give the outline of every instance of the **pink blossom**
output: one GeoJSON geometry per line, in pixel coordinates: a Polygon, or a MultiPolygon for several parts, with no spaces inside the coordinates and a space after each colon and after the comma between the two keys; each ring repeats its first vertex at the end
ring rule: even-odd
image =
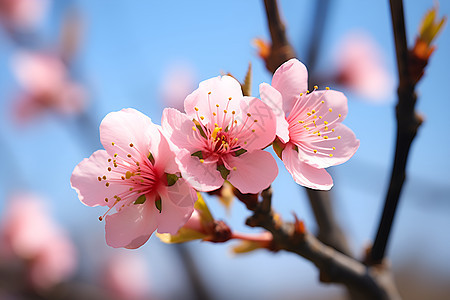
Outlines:
{"type": "Polygon", "coordinates": [[[273,113],[269,107],[257,98],[243,96],[239,82],[229,76],[214,78],[201,82],[198,89],[184,99],[185,114],[175,109],[167,108],[163,111],[162,124],[163,128],[177,149],[177,156],[183,177],[195,188],[200,191],[209,191],[217,189],[227,180],[243,193],[257,193],[269,186],[278,174],[276,163],[271,154],[260,149],[272,143],[275,137],[276,123],[273,113]]]}
{"type": "Polygon", "coordinates": [[[336,52],[335,59],[337,66],[337,82],[347,87],[351,90],[357,93],[371,101],[378,102],[386,98],[393,90],[393,80],[392,75],[388,71],[380,48],[372,38],[368,34],[362,33],[352,33],[345,37],[336,52]]]}
{"type": "Polygon", "coordinates": [[[5,213],[5,217],[2,221],[2,244],[7,249],[2,249],[10,257],[19,258],[28,262],[27,267],[27,273],[29,279],[35,288],[43,289],[48,288],[62,281],[72,274],[76,267],[76,252],[72,243],[67,237],[65,232],[52,221],[48,215],[42,200],[34,195],[28,194],[16,194],[11,198],[11,202],[5,213]]]}
{"type": "Polygon", "coordinates": [[[23,91],[16,103],[16,114],[19,120],[25,121],[48,110],[64,115],[80,113],[86,105],[86,97],[84,89],[78,84],[72,81],[69,77],[68,71],[61,59],[53,55],[43,53],[21,52],[14,57],[12,64],[13,70],[19,83],[23,89],[23,91]]]}
{"type": "Polygon", "coordinates": [[[352,131],[341,123],[347,115],[347,99],[342,93],[327,89],[318,91],[316,86],[310,94],[307,90],[307,69],[298,59],[291,59],[278,68],[274,74],[271,85],[263,82],[260,86],[261,100],[271,106],[277,116],[277,134],[278,138],[274,143],[274,148],[297,183],[310,188],[316,189],[327,190],[331,188],[333,184],[332,178],[324,168],[344,163],[355,153],[359,146],[359,142],[352,131]]]}
{"type": "Polygon", "coordinates": [[[8,29],[12,30],[17,29],[21,30],[28,29],[36,25],[42,18],[47,8],[48,4],[48,0],[0,0],[0,20],[8,29]]]}
{"type": "Polygon", "coordinates": [[[196,76],[193,67],[184,62],[177,62],[177,64],[169,67],[163,79],[160,94],[161,92],[161,97],[166,107],[170,107],[175,108],[179,110],[183,110],[183,102],[185,98],[191,91],[195,89],[196,85],[196,81],[195,80],[196,76]]]}
{"type": "Polygon", "coordinates": [[[109,257],[102,272],[101,279],[101,284],[106,288],[110,295],[117,299],[148,299],[150,283],[149,276],[150,278],[147,262],[144,258],[136,253],[117,253],[109,257]]]}
{"type": "Polygon", "coordinates": [[[175,157],[161,131],[159,126],[153,124],[147,116],[133,109],[123,109],[122,111],[109,113],[100,124],[100,138],[105,150],[98,150],[75,167],[71,179],[71,185],[77,191],[80,201],[89,206],[108,206],[108,210],[100,220],[106,215],[106,243],[113,247],[137,248],[144,244],[156,229],[161,233],[176,233],[180,227],[184,225],[192,213],[194,203],[197,198],[195,191],[188,185],[184,179],[178,176],[178,167],[175,161],[175,157]]]}

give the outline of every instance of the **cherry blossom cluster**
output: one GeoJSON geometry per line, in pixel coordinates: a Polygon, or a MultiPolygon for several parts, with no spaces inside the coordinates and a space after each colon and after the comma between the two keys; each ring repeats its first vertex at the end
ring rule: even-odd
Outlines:
{"type": "Polygon", "coordinates": [[[217,190],[227,181],[240,192],[256,194],[269,187],[278,175],[276,159],[264,149],[271,145],[297,183],[309,188],[327,190],[333,186],[333,180],[325,168],[343,163],[355,153],[359,146],[359,142],[352,131],[341,123],[347,115],[347,99],[342,93],[328,89],[307,91],[307,68],[298,60],[291,59],[278,68],[273,77],[272,84],[261,83],[260,98],[243,96],[240,83],[230,76],[217,77],[201,82],[198,88],[184,99],[184,113],[172,108],[164,109],[160,126],[155,124],[141,112],[130,108],[108,114],[100,124],[100,138],[105,150],[98,150],[75,167],[71,179],[71,185],[77,191],[80,201],[89,206],[108,206],[107,212],[99,218],[106,221],[106,242],[113,247],[137,248],[144,244],[156,229],[160,233],[176,234],[181,227],[187,223],[194,211],[194,204],[197,200],[197,193],[217,190]]]}

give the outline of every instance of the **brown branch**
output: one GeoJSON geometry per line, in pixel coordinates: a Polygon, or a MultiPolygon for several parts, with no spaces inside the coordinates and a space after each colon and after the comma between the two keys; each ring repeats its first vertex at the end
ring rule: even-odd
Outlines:
{"type": "Polygon", "coordinates": [[[406,177],[406,166],[410,147],[423,120],[415,111],[416,96],[415,91],[415,81],[411,80],[409,63],[410,63],[408,52],[405,26],[402,0],[390,0],[391,13],[394,35],[396,51],[399,81],[398,94],[398,103],[396,107],[397,128],[396,147],[394,160],[389,187],[385,200],[385,204],[376,237],[370,255],[370,263],[379,263],[384,257],[396,210],[404,181],[406,177]]]}
{"type": "MultiPolygon", "coordinates": [[[[306,189],[313,212],[319,228],[318,238],[326,244],[333,247],[346,254],[351,255],[347,240],[341,228],[335,219],[332,207],[330,193],[321,191],[306,189]]],[[[288,40],[286,33],[285,26],[280,17],[278,6],[276,0],[264,0],[265,6],[272,43],[272,47],[269,56],[265,59],[267,69],[273,73],[280,65],[289,59],[295,57],[295,52],[288,40]]],[[[315,55],[310,53],[318,51],[320,38],[316,35],[314,39],[316,46],[312,46],[309,52],[310,59],[315,61],[315,55]]],[[[320,16],[322,17],[315,22],[323,25],[315,24],[318,29],[314,32],[319,35],[323,30],[325,20],[325,16],[320,16]]],[[[320,10],[328,10],[320,5],[328,5],[327,1],[321,1],[317,3],[316,16],[320,15],[320,10]]]]}
{"type": "Polygon", "coordinates": [[[263,199],[256,208],[253,209],[253,215],[248,218],[246,224],[252,227],[261,227],[272,233],[273,237],[273,241],[271,246],[273,250],[285,250],[299,255],[309,260],[316,265],[320,272],[320,280],[323,282],[343,284],[355,293],[362,295],[364,299],[400,299],[397,291],[393,283],[390,273],[384,265],[373,266],[369,267],[354,259],[324,244],[308,232],[303,230],[299,230],[297,225],[289,223],[283,223],[274,218],[274,212],[266,206],[270,203],[272,193],[271,188],[263,191],[261,195],[263,199]]]}
{"type": "Polygon", "coordinates": [[[291,58],[295,58],[295,52],[293,48],[286,37],[285,26],[281,19],[280,14],[278,9],[278,5],[276,0],[264,0],[265,7],[268,23],[268,25],[272,41],[271,50],[268,57],[266,59],[266,67],[269,71],[273,73],[280,66],[285,62],[291,58]]]}

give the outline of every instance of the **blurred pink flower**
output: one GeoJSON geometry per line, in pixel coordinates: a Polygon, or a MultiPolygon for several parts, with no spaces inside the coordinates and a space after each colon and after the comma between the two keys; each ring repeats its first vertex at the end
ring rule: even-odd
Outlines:
{"type": "Polygon", "coordinates": [[[324,168],[344,163],[355,153],[359,146],[359,142],[352,131],[341,123],[347,114],[347,99],[342,93],[332,90],[318,91],[316,86],[310,94],[307,90],[308,73],[306,67],[296,59],[291,59],[279,67],[274,74],[271,85],[263,82],[260,86],[261,100],[271,106],[277,117],[277,133],[278,138],[274,143],[274,149],[282,160],[296,182],[304,186],[315,189],[328,190],[332,187],[333,182],[331,177],[324,168]]]}
{"type": "Polygon", "coordinates": [[[166,73],[162,81],[161,91],[160,91],[164,106],[182,110],[183,108],[184,99],[194,90],[196,86],[196,82],[195,80],[196,76],[193,68],[185,63],[178,63],[168,68],[166,73]]]}
{"type": "Polygon", "coordinates": [[[64,231],[51,220],[41,199],[32,194],[16,194],[11,199],[10,205],[5,211],[1,229],[3,251],[7,256],[19,258],[25,260],[29,269],[27,273],[33,286],[40,289],[48,288],[64,280],[72,274],[76,267],[76,250],[64,231]]]}
{"type": "Polygon", "coordinates": [[[11,31],[17,30],[24,30],[29,29],[36,25],[41,20],[45,13],[47,9],[48,5],[48,0],[0,0],[0,22],[11,31]]]}
{"type": "Polygon", "coordinates": [[[126,253],[117,253],[109,257],[101,274],[101,283],[106,289],[110,295],[114,297],[114,299],[131,299],[135,300],[142,299],[149,299],[149,296],[151,280],[149,280],[149,272],[145,258],[134,252],[128,252],[126,253]]]}
{"type": "Polygon", "coordinates": [[[243,96],[239,82],[230,76],[223,76],[214,78],[201,82],[198,89],[186,97],[184,104],[186,113],[182,113],[175,109],[167,108],[163,111],[162,124],[163,128],[175,146],[179,148],[177,157],[183,177],[199,191],[209,191],[220,188],[226,179],[234,186],[243,193],[257,193],[269,186],[276,177],[278,173],[276,162],[270,153],[261,150],[274,140],[276,127],[275,118],[270,108],[257,98],[243,96]]]}
{"type": "Polygon", "coordinates": [[[17,101],[16,106],[16,114],[19,120],[24,121],[28,120],[46,111],[52,111],[64,115],[80,113],[84,108],[86,104],[86,98],[85,91],[82,86],[72,81],[69,77],[68,70],[62,61],[56,56],[44,53],[22,52],[17,53],[12,62],[13,71],[17,79],[23,90],[22,94],[17,101]]]}
{"type": "Polygon", "coordinates": [[[195,191],[187,184],[185,180],[177,175],[179,171],[175,159],[175,155],[171,150],[167,141],[161,132],[160,127],[152,123],[149,117],[133,109],[123,109],[122,111],[109,113],[103,120],[100,126],[100,138],[105,150],[99,150],[93,153],[90,158],[84,160],[75,167],[71,179],[71,185],[77,191],[79,198],[86,206],[109,206],[106,214],[106,240],[108,245],[115,247],[138,248],[145,243],[156,229],[161,233],[176,233],[180,227],[184,225],[192,214],[194,203],[197,198],[195,191]],[[112,210],[116,213],[109,214],[112,210]]]}
{"type": "Polygon", "coordinates": [[[362,33],[350,33],[342,41],[335,55],[335,61],[337,65],[337,69],[336,82],[345,86],[370,101],[377,102],[385,100],[389,94],[393,92],[394,87],[392,75],[388,70],[379,46],[376,43],[368,34],[362,33]]]}

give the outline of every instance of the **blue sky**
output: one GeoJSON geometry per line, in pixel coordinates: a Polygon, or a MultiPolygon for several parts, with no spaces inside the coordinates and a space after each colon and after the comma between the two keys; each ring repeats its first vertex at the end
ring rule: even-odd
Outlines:
{"type": "MultiPolygon", "coordinates": [[[[163,106],[160,95],[162,81],[168,69],[179,64],[187,64],[195,68],[196,83],[228,71],[238,78],[243,78],[249,62],[253,65],[253,94],[258,95],[258,83],[270,82],[271,78],[250,41],[256,37],[269,38],[262,1],[141,1],[81,0],[76,2],[84,19],[84,34],[76,62],[76,75],[92,92],[89,114],[93,123],[92,130],[93,139],[79,134],[75,121],[51,117],[25,128],[16,128],[10,117],[11,96],[18,87],[9,70],[10,58],[17,49],[4,33],[0,31],[0,54],[1,154],[4,160],[0,177],[0,213],[9,193],[15,188],[27,188],[47,197],[55,218],[67,228],[81,245],[83,258],[95,264],[95,249],[105,248],[103,224],[96,219],[104,210],[85,207],[78,200],[69,183],[71,173],[76,164],[101,145],[95,139],[100,121],[109,112],[131,106],[149,115],[158,124],[163,106]]],[[[412,147],[408,168],[408,180],[404,188],[389,250],[394,268],[413,258],[439,274],[448,276],[450,243],[444,230],[450,226],[450,180],[447,174],[450,167],[450,142],[446,134],[450,98],[445,91],[450,79],[450,36],[446,27],[437,41],[437,49],[418,88],[418,109],[426,118],[412,147]]],[[[344,89],[349,101],[349,113],[345,122],[361,141],[360,149],[350,161],[332,170],[335,181],[334,193],[338,219],[350,235],[352,248],[358,255],[374,235],[381,210],[394,148],[395,127],[394,106],[395,92],[390,91],[384,104],[374,105],[344,89]]],[[[286,296],[304,293],[319,285],[317,271],[309,262],[290,254],[261,252],[233,259],[229,254],[229,245],[214,245],[193,242],[192,248],[208,282],[221,299],[230,299],[245,291],[247,297],[274,299],[281,291],[286,296]]],[[[376,40],[385,56],[387,66],[395,79],[396,67],[388,1],[341,1],[332,1],[318,64],[320,70],[326,73],[331,68],[333,52],[346,33],[356,29],[366,31],[376,40]]],[[[139,251],[147,255],[152,274],[151,285],[156,294],[164,296],[168,288],[183,288],[182,275],[177,268],[177,260],[169,246],[161,244],[155,237],[139,251]]],[[[292,179],[280,162],[280,174],[274,183],[274,206],[288,220],[294,211],[314,231],[314,222],[303,191],[292,179]]],[[[310,37],[313,5],[311,1],[280,1],[289,36],[300,58],[304,55],[310,37]]],[[[422,15],[435,2],[431,1],[404,1],[408,40],[412,43],[422,15]]],[[[61,12],[67,1],[49,11],[48,19],[39,27],[42,41],[38,47],[49,48],[54,43],[61,12]]],[[[240,203],[235,203],[230,216],[210,198],[211,209],[216,216],[225,218],[230,225],[242,231],[251,231],[242,224],[248,213],[240,203]]],[[[442,1],[439,15],[450,15],[450,2],[442,1]]],[[[334,292],[334,287],[321,285],[320,293],[334,292]]]]}

